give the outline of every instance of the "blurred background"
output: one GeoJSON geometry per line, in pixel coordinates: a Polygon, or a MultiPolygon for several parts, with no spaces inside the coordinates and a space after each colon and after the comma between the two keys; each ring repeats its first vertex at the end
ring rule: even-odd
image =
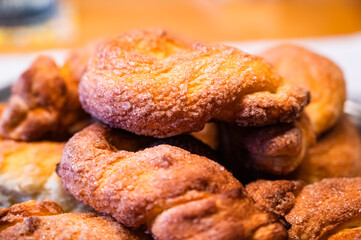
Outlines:
{"type": "Polygon", "coordinates": [[[115,35],[129,29],[143,27],[162,27],[195,39],[204,41],[237,41],[267,39],[318,37],[350,33],[361,31],[361,0],[355,0],[135,0],[131,1],[127,0],[0,0],[0,53],[25,52],[55,48],[67,48],[76,46],[95,38],[115,35]]]}
{"type": "Polygon", "coordinates": [[[361,61],[361,0],[131,0],[0,0],[0,89],[6,88],[3,92],[9,93],[9,87],[30,64],[33,59],[40,53],[50,55],[60,63],[64,60],[68,50],[81,45],[94,39],[113,36],[132,28],[159,27],[167,29],[194,40],[226,42],[240,48],[245,51],[256,54],[271,45],[285,41],[296,42],[330,58],[342,67],[346,77],[349,97],[361,103],[361,69],[359,65],[361,61]]]}

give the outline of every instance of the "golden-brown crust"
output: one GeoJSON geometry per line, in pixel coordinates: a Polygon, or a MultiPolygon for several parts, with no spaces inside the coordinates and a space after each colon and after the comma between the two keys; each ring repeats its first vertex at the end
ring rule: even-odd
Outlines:
{"type": "Polygon", "coordinates": [[[305,158],[300,166],[290,177],[294,179],[300,179],[308,183],[313,183],[321,180],[325,178],[342,177],[354,177],[361,176],[361,143],[358,131],[354,124],[350,121],[346,115],[344,115],[333,128],[318,139],[317,144],[310,148],[305,158]]]}
{"type": "Polygon", "coordinates": [[[62,210],[52,201],[40,202],[31,201],[15,205],[7,209],[1,210],[0,227],[0,240],[23,239],[57,239],[61,240],[70,239],[74,240],[87,239],[131,240],[152,239],[142,233],[129,230],[123,227],[110,218],[93,213],[72,213],[62,214],[62,210]]]}
{"type": "Polygon", "coordinates": [[[74,135],[66,145],[61,163],[58,166],[57,171],[63,182],[64,187],[79,200],[84,201],[97,210],[111,215],[120,222],[129,227],[139,227],[144,224],[158,240],[181,239],[186,236],[190,239],[202,239],[202,236],[209,236],[219,240],[226,236],[235,240],[237,236],[260,236],[259,240],[266,236],[277,239],[285,239],[286,233],[278,218],[255,207],[242,186],[225,168],[207,158],[192,154],[182,149],[168,145],[158,145],[157,140],[147,141],[151,138],[138,136],[119,130],[112,129],[100,123],[96,123],[74,135]],[[190,220],[186,215],[203,211],[203,215],[199,215],[199,227],[189,228],[187,233],[180,231],[176,228],[188,228],[190,220]],[[214,206],[216,212],[206,220],[210,204],[214,206]],[[249,212],[253,217],[248,216],[241,207],[249,206],[249,212]],[[174,221],[168,221],[169,215],[176,214],[174,221]],[[208,226],[208,234],[201,229],[208,226]],[[240,227],[235,229],[230,225],[240,227]],[[236,214],[232,215],[235,210],[236,214]]]}
{"type": "Polygon", "coordinates": [[[310,118],[315,132],[318,135],[325,131],[334,125],[343,113],[343,106],[346,99],[346,94],[345,81],[342,72],[338,66],[330,60],[325,57],[319,55],[299,46],[288,44],[278,45],[265,51],[261,56],[271,63],[279,72],[284,77],[287,82],[307,87],[311,93],[312,100],[306,109],[306,111],[310,118]]]}
{"type": "Polygon", "coordinates": [[[297,196],[302,189],[304,185],[301,181],[297,181],[279,180],[275,181],[259,180],[246,185],[246,190],[254,200],[260,206],[267,211],[271,211],[275,213],[283,216],[287,214],[291,210],[294,205],[297,196]]]}
{"type": "MultiPolygon", "coordinates": [[[[278,124],[252,129],[238,129],[234,127],[223,127],[222,138],[227,144],[236,145],[235,149],[240,149],[248,155],[248,164],[261,171],[273,174],[288,174],[295,170],[302,162],[306,156],[308,150],[315,142],[315,137],[319,135],[334,125],[341,115],[343,110],[343,104],[346,98],[345,83],[341,70],[333,62],[306,49],[293,45],[286,44],[274,47],[268,50],[261,55],[272,64],[284,78],[287,83],[303,86],[309,88],[312,96],[312,100],[310,105],[306,107],[306,112],[300,120],[296,120],[293,124],[278,124]],[[239,144],[244,144],[244,150],[239,144]]],[[[227,153],[227,148],[225,148],[224,153],[232,158],[234,149],[230,148],[231,154],[227,153]]],[[[237,154],[242,157],[241,161],[244,161],[244,154],[237,154]]],[[[235,161],[239,161],[239,159],[231,159],[230,162],[235,161]]],[[[308,170],[308,164],[304,164],[307,172],[308,170]]]]}
{"type": "Polygon", "coordinates": [[[31,141],[43,139],[52,140],[61,140],[66,138],[79,128],[79,124],[83,122],[83,127],[88,120],[88,116],[81,108],[78,98],[78,87],[76,82],[69,76],[68,72],[58,67],[54,61],[50,58],[45,56],[39,56],[32,64],[20,77],[17,82],[13,85],[12,93],[8,105],[4,110],[0,120],[0,131],[3,137],[16,140],[31,141]]]}
{"type": "Polygon", "coordinates": [[[229,191],[191,202],[174,207],[163,212],[157,217],[151,228],[152,233],[159,239],[171,239],[175,240],[192,239],[225,239],[229,240],[248,239],[257,239],[261,240],[272,239],[287,239],[287,232],[284,226],[279,222],[277,217],[270,213],[263,211],[256,207],[252,200],[242,189],[234,189],[229,191]]]}
{"type": "Polygon", "coordinates": [[[51,200],[55,201],[62,206],[65,211],[83,210],[84,206],[78,202],[62,188],[60,180],[55,172],[56,164],[61,161],[62,151],[66,143],[45,141],[39,142],[19,142],[12,140],[0,140],[0,207],[8,207],[13,204],[32,199],[40,200],[51,200]]]}
{"type": "Polygon", "coordinates": [[[18,223],[23,221],[24,218],[31,216],[45,216],[61,214],[63,212],[61,208],[55,202],[49,201],[38,202],[34,201],[29,201],[18,204],[12,205],[11,207],[4,209],[0,209],[0,232],[7,228],[12,226],[18,223]]]}
{"type": "Polygon", "coordinates": [[[67,239],[78,240],[95,239],[102,240],[100,239],[115,240],[131,240],[152,239],[148,236],[139,232],[128,230],[108,217],[102,216],[92,213],[66,213],[64,214],[49,216],[37,216],[25,218],[23,222],[11,227],[0,233],[0,239],[12,240],[13,239],[20,240],[22,239],[27,240],[31,239],[35,240],[40,239],[59,239],[63,240],[67,239]]]}
{"type": "Polygon", "coordinates": [[[295,170],[300,165],[306,154],[309,147],[314,144],[315,138],[310,122],[307,115],[303,114],[301,118],[291,123],[280,123],[268,126],[253,128],[245,128],[225,124],[220,126],[221,143],[222,145],[220,148],[224,158],[226,158],[231,170],[238,172],[237,169],[248,168],[255,176],[255,172],[265,173],[277,175],[285,175],[295,170]]]}
{"type": "Polygon", "coordinates": [[[293,225],[292,226],[289,231],[289,235],[290,239],[325,239],[331,235],[345,228],[359,226],[361,222],[361,178],[339,178],[325,179],[321,181],[304,187],[297,197],[295,205],[290,212],[286,215],[286,220],[293,225]]]}
{"type": "MultiPolygon", "coordinates": [[[[263,89],[259,91],[255,90],[250,94],[243,95],[241,98],[234,102],[223,108],[219,115],[215,116],[215,120],[230,123],[235,123],[239,126],[248,127],[269,125],[281,122],[288,123],[300,117],[301,114],[304,108],[309,102],[311,97],[307,89],[288,85],[282,85],[280,82],[280,86],[275,91],[263,89]]],[[[258,84],[254,83],[253,87],[258,84]]]]}
{"type": "Polygon", "coordinates": [[[255,129],[243,129],[243,141],[246,148],[249,153],[250,160],[255,169],[274,174],[286,174],[295,170],[302,162],[307,153],[309,146],[313,145],[315,141],[314,133],[307,115],[303,114],[301,118],[290,124],[280,124],[262,127],[255,129]]]}
{"type": "Polygon", "coordinates": [[[179,148],[167,145],[160,145],[139,151],[143,146],[126,146],[132,137],[121,132],[113,130],[97,122],[78,133],[71,138],[64,149],[62,161],[58,166],[57,171],[63,182],[64,187],[78,199],[93,207],[98,211],[110,214],[126,226],[137,227],[150,221],[164,210],[178,204],[201,198],[212,193],[219,193],[230,189],[242,187],[240,183],[227,171],[220,165],[206,158],[195,155],[179,148]],[[131,150],[136,152],[125,151],[124,149],[131,150]]]}
{"type": "Polygon", "coordinates": [[[95,117],[112,126],[120,128],[142,135],[148,135],[158,137],[167,137],[189,132],[199,131],[204,127],[205,123],[213,119],[221,121],[234,122],[243,126],[266,125],[281,121],[289,122],[298,117],[309,100],[309,93],[304,89],[284,85],[283,81],[263,59],[243,52],[235,48],[217,44],[196,44],[192,45],[164,31],[158,30],[134,30],[107,42],[98,50],[97,55],[90,60],[87,70],[83,76],[80,85],[80,99],[84,109],[95,117]]]}
{"type": "Polygon", "coordinates": [[[350,228],[347,228],[335,234],[331,235],[328,239],[329,240],[352,240],[361,239],[361,227],[355,227],[351,226],[350,228]]]}

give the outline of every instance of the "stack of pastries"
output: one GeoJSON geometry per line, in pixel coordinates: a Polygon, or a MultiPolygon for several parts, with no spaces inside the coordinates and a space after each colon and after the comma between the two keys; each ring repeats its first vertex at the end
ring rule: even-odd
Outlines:
{"type": "Polygon", "coordinates": [[[361,144],[357,130],[342,111],[346,97],[343,73],[332,61],[301,47],[288,44],[274,47],[256,56],[232,47],[214,43],[194,43],[163,30],[148,29],[129,31],[117,37],[94,42],[72,52],[62,66],[58,66],[50,57],[39,56],[14,84],[9,102],[0,105],[0,146],[0,239],[127,239],[188,240],[213,239],[217,240],[256,239],[354,239],[361,235],[361,162],[361,144]]]}

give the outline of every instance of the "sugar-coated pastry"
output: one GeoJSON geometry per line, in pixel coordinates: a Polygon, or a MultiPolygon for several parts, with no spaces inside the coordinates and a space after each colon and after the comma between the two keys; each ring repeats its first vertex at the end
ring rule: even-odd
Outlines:
{"type": "MultiPolygon", "coordinates": [[[[19,142],[12,140],[5,140],[0,138],[0,208],[8,208],[10,205],[33,199],[41,200],[53,200],[62,206],[65,211],[83,211],[87,209],[83,204],[77,201],[63,189],[59,178],[55,172],[56,164],[60,162],[63,149],[65,144],[60,142],[52,142],[48,141],[36,142],[19,142]]],[[[0,115],[7,104],[0,103],[0,115]]]]}
{"type": "Polygon", "coordinates": [[[38,202],[32,200],[28,201],[18,204],[16,204],[4,209],[0,209],[0,232],[7,228],[12,226],[23,221],[25,217],[36,216],[46,216],[55,215],[63,213],[62,208],[54,202],[50,201],[46,201],[38,202]]]}
{"type": "Polygon", "coordinates": [[[222,145],[229,144],[236,145],[235,149],[242,149],[243,153],[236,155],[242,157],[239,159],[230,159],[229,161],[237,161],[250,162],[247,164],[266,173],[277,174],[286,174],[290,173],[300,166],[305,157],[308,150],[315,142],[315,137],[319,136],[334,125],[342,115],[344,102],[346,98],[345,82],[342,72],[337,65],[328,59],[301,47],[289,44],[279,45],[281,46],[272,47],[260,55],[270,62],[281,75],[288,84],[293,84],[309,88],[311,93],[311,103],[307,107],[303,119],[309,118],[310,121],[301,120],[300,122],[296,120],[293,124],[276,124],[264,127],[252,129],[231,127],[223,127],[222,140],[228,142],[222,145]],[[244,149],[239,145],[244,144],[244,149]],[[238,141],[230,140],[232,139],[238,139],[238,141]]]}
{"type": "Polygon", "coordinates": [[[54,61],[50,58],[45,56],[39,56],[32,64],[19,78],[12,88],[12,93],[7,106],[6,106],[0,119],[0,132],[3,137],[9,139],[25,141],[45,140],[63,140],[89,123],[89,117],[82,109],[78,97],[78,85],[77,81],[73,79],[68,69],[58,67],[54,61]]]}
{"type": "Polygon", "coordinates": [[[262,53],[261,56],[271,63],[275,68],[287,82],[307,87],[310,91],[311,95],[311,103],[307,106],[306,111],[311,121],[315,133],[319,135],[331,127],[336,123],[343,113],[343,108],[346,97],[346,92],[345,81],[341,69],[333,62],[327,58],[322,56],[302,47],[291,44],[283,44],[271,48],[262,53]]]}
{"type": "Polygon", "coordinates": [[[84,109],[93,116],[110,126],[120,128],[141,135],[145,135],[163,138],[201,130],[207,122],[213,119],[219,121],[236,123],[242,126],[257,126],[271,124],[278,122],[289,122],[298,117],[309,100],[309,92],[303,88],[293,87],[286,85],[281,77],[262,58],[245,53],[235,48],[219,44],[192,44],[162,30],[133,30],[106,42],[99,47],[97,53],[92,57],[80,83],[79,90],[80,100],[84,109]]]}
{"type": "Polygon", "coordinates": [[[246,190],[255,201],[259,205],[264,209],[284,216],[289,226],[289,239],[293,240],[345,239],[356,239],[360,236],[361,208],[361,178],[358,177],[354,178],[333,178],[325,179],[319,182],[304,186],[302,182],[285,180],[269,181],[261,180],[251,183],[246,186],[246,190]]]}
{"type": "Polygon", "coordinates": [[[263,211],[255,205],[252,199],[247,195],[243,189],[234,189],[229,191],[176,206],[162,212],[156,219],[152,225],[151,230],[154,235],[159,239],[174,239],[178,240],[191,239],[213,239],[236,240],[243,239],[266,240],[287,239],[287,233],[284,226],[280,223],[278,217],[266,211],[263,211]]]}
{"type": "Polygon", "coordinates": [[[293,207],[295,203],[297,196],[302,189],[305,183],[299,181],[277,180],[276,181],[262,180],[257,180],[246,185],[246,190],[258,205],[259,205],[264,209],[278,214],[283,216],[287,214],[293,207]]]}
{"type": "Polygon", "coordinates": [[[75,134],[66,145],[61,162],[58,166],[57,171],[62,180],[64,186],[75,198],[88,204],[97,210],[111,215],[126,226],[133,227],[138,227],[155,217],[159,212],[176,204],[194,199],[198,199],[213,193],[218,193],[243,186],[228,171],[218,164],[206,158],[188,152],[182,149],[165,144],[147,148],[140,146],[138,141],[131,141],[126,133],[114,130],[99,123],[96,123],[75,134]]]}
{"type": "Polygon", "coordinates": [[[220,125],[221,144],[220,149],[223,157],[227,162],[228,167],[244,180],[249,180],[256,179],[259,174],[266,173],[276,175],[285,175],[295,170],[300,165],[304,158],[309,147],[315,143],[315,136],[307,115],[303,114],[301,118],[291,123],[280,123],[263,127],[249,128],[240,127],[233,125],[224,124],[220,125]],[[247,177],[246,175],[252,175],[247,177]]]}
{"type": "Polygon", "coordinates": [[[226,169],[217,163],[204,157],[193,154],[180,148],[165,144],[159,145],[147,142],[150,138],[138,136],[119,130],[112,129],[100,123],[95,123],[74,135],[66,145],[61,163],[57,166],[57,172],[61,178],[64,186],[75,198],[88,204],[98,211],[109,214],[119,222],[129,227],[138,227],[145,225],[156,239],[200,239],[204,238],[217,239],[236,239],[243,236],[248,237],[271,236],[275,239],[286,239],[285,229],[276,216],[255,207],[242,186],[226,169]],[[192,228],[188,228],[193,214],[200,213],[195,215],[193,224],[200,224],[192,228]],[[228,224],[233,224],[238,228],[233,228],[228,224]],[[239,209],[246,206],[250,209],[239,209]]]}
{"type": "MultiPolygon", "coordinates": [[[[91,209],[77,201],[65,191],[58,176],[55,172],[56,164],[60,162],[65,143],[59,142],[44,141],[38,142],[19,142],[12,140],[5,140],[0,137],[0,208],[6,208],[14,204],[33,199],[40,201],[47,200],[51,200],[55,201],[66,211],[83,211],[91,209]]],[[[6,107],[6,103],[0,103],[0,117],[6,107]]]]}
{"type": "Polygon", "coordinates": [[[358,130],[354,124],[350,121],[345,114],[336,124],[336,125],[327,132],[318,138],[317,143],[309,149],[299,168],[289,176],[293,179],[299,179],[309,183],[317,182],[325,178],[344,177],[354,177],[361,176],[361,142],[358,130]]]}
{"type": "Polygon", "coordinates": [[[316,239],[327,239],[334,234],[348,228],[360,227],[361,217],[361,178],[356,178],[335,178],[325,179],[319,182],[305,186],[299,194],[297,198],[294,206],[290,212],[285,217],[288,222],[292,225],[289,231],[289,239],[311,240],[316,239]]]}
{"type": "Polygon", "coordinates": [[[331,240],[352,240],[361,239],[361,227],[356,227],[350,226],[350,228],[347,228],[338,232],[339,233],[334,234],[327,239],[331,240]]]}
{"type": "Polygon", "coordinates": [[[248,128],[243,128],[240,133],[243,139],[243,143],[248,152],[248,156],[254,168],[268,173],[284,175],[293,171],[301,164],[308,150],[309,146],[313,145],[315,141],[315,137],[308,118],[307,115],[303,115],[300,119],[288,124],[284,123],[252,129],[248,128]]]}
{"type": "Polygon", "coordinates": [[[0,209],[0,240],[36,240],[40,239],[73,240],[101,239],[118,240],[141,240],[152,239],[148,236],[139,232],[130,230],[122,226],[109,217],[103,216],[93,213],[67,213],[63,214],[61,208],[53,202],[49,201],[40,202],[30,201],[14,205],[6,209],[0,209]]]}

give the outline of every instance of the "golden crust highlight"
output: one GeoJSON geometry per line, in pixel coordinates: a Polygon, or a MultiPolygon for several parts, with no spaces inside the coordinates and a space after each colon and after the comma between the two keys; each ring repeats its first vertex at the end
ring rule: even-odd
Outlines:
{"type": "Polygon", "coordinates": [[[262,58],[247,54],[235,48],[217,44],[194,44],[188,43],[162,30],[133,30],[103,44],[98,50],[96,56],[91,59],[87,70],[80,83],[80,98],[83,108],[92,115],[111,126],[124,129],[140,135],[145,135],[157,137],[168,137],[184,133],[199,131],[212,119],[221,121],[234,122],[242,126],[255,126],[271,124],[281,121],[289,122],[298,117],[309,100],[309,94],[305,89],[286,86],[281,78],[262,58]]]}

